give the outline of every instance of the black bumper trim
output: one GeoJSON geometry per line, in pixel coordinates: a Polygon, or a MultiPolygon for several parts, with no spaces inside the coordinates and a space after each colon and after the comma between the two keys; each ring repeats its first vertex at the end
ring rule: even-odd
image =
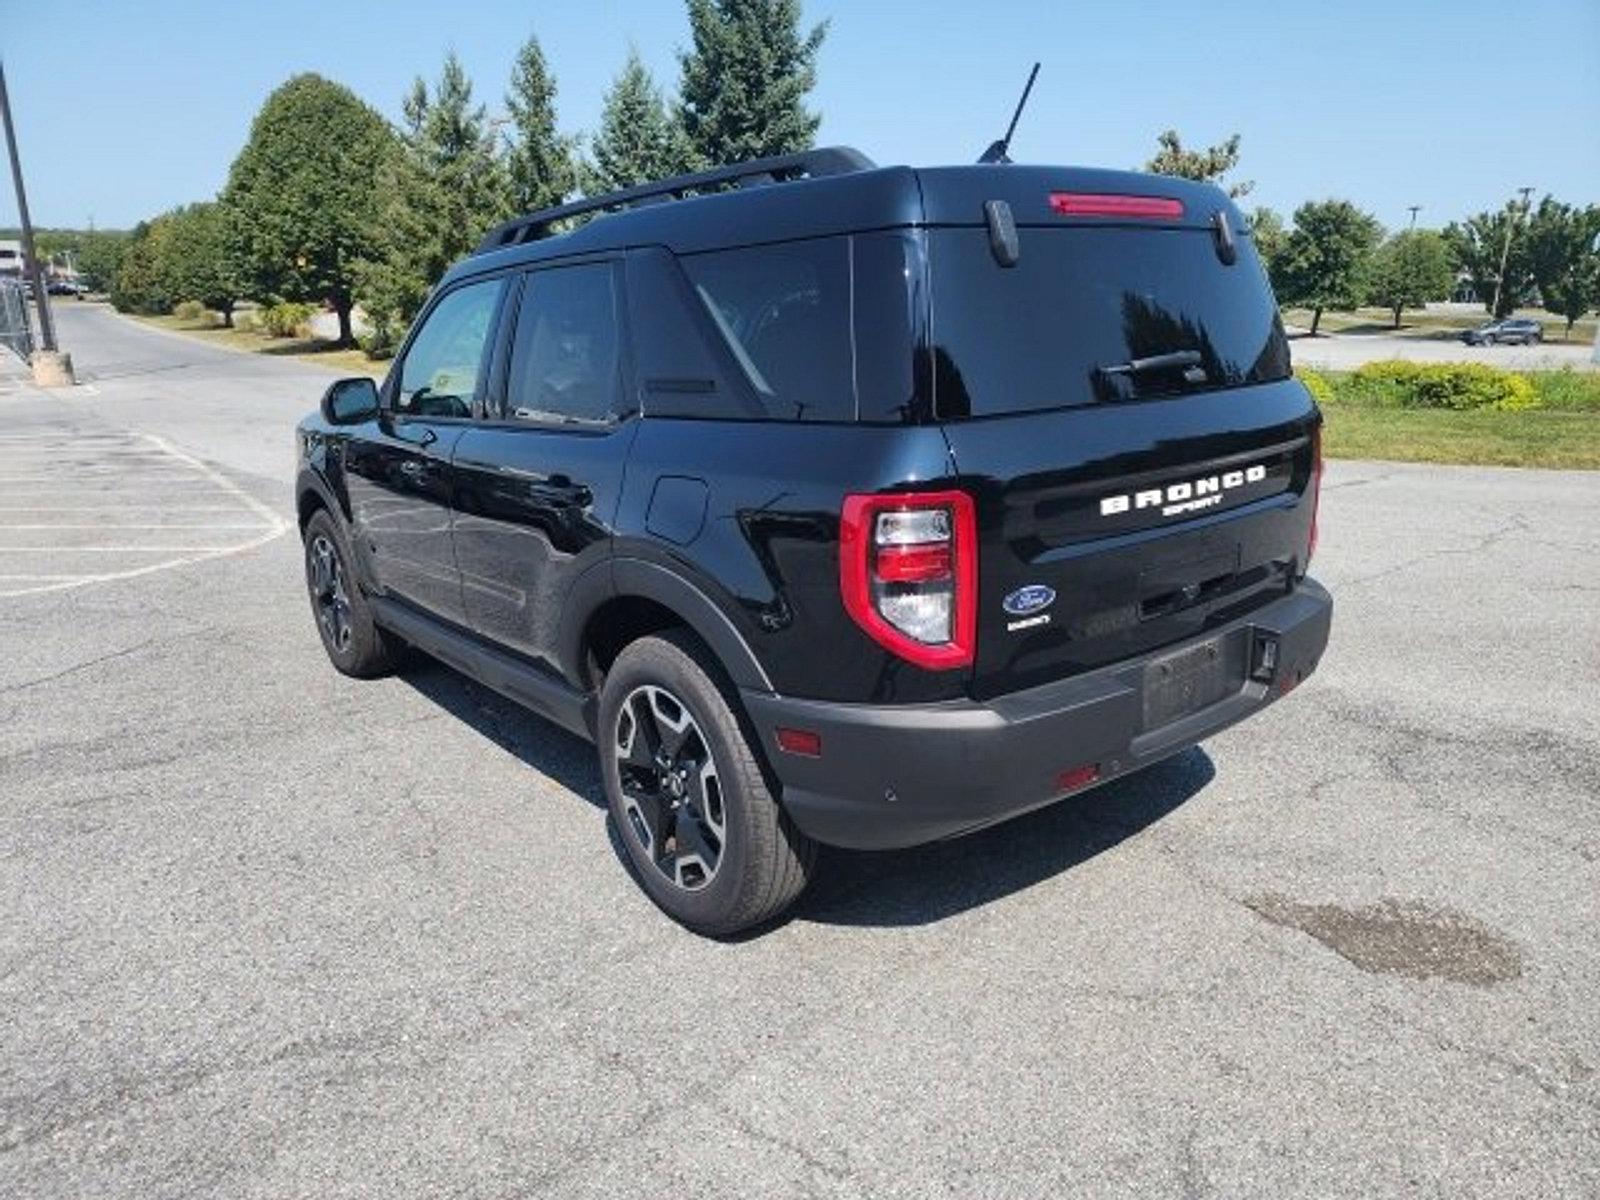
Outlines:
{"type": "Polygon", "coordinates": [[[1097,784],[1150,764],[1190,746],[1261,709],[1313,672],[1327,644],[1333,603],[1327,591],[1308,578],[1291,593],[1232,623],[1180,644],[1098,670],[984,702],[958,701],[916,706],[877,706],[803,700],[747,689],[741,694],[782,786],[784,806],[804,833],[824,843],[858,849],[903,848],[968,832],[1051,803],[1064,794],[1057,782],[1062,771],[1091,764],[1098,768],[1097,784]],[[1145,669],[1151,662],[1214,639],[1251,639],[1265,635],[1278,638],[1277,670],[1269,682],[1249,681],[1210,705],[1156,728],[1143,729],[1145,669]],[[823,755],[811,759],[778,750],[774,730],[779,727],[809,729],[822,735],[823,755]]]}

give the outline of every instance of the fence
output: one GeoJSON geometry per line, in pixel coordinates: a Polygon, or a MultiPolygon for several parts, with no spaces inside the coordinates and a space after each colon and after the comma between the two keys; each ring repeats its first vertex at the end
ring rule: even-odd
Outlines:
{"type": "Polygon", "coordinates": [[[20,279],[0,277],[0,344],[9,348],[25,362],[29,361],[33,348],[33,337],[25,287],[20,279]]]}

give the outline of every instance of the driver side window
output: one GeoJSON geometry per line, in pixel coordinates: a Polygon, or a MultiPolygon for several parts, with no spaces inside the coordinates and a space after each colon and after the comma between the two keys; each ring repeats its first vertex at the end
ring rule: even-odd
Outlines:
{"type": "Polygon", "coordinates": [[[485,351],[504,280],[494,279],[463,286],[447,294],[432,310],[411,343],[401,365],[399,384],[395,399],[395,412],[405,416],[469,418],[485,360],[485,351]]]}
{"type": "Polygon", "coordinates": [[[605,422],[623,410],[614,266],[609,262],[541,270],[526,276],[511,355],[505,415],[515,420],[605,422]]]}

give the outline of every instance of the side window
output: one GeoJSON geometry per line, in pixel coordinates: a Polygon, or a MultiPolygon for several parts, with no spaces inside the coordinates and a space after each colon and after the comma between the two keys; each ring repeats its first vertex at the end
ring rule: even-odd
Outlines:
{"type": "Polygon", "coordinates": [[[401,365],[394,410],[401,415],[436,417],[469,417],[485,361],[485,351],[504,280],[496,279],[470,284],[450,292],[432,309],[412,341],[401,365]]]}
{"type": "Polygon", "coordinates": [[[510,418],[534,421],[561,420],[605,421],[623,412],[615,272],[610,263],[544,269],[527,275],[519,309],[508,374],[506,412],[510,418]]]}
{"type": "Polygon", "coordinates": [[[851,318],[849,239],[836,237],[686,255],[679,261],[724,340],[773,418],[792,420],[854,420],[856,415],[851,318]]]}

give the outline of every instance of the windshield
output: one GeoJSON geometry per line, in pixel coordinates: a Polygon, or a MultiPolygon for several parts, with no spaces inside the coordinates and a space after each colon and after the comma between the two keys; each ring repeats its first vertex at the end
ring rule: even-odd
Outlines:
{"type": "Polygon", "coordinates": [[[1175,395],[1286,378],[1290,371],[1289,353],[1275,303],[1249,237],[1239,237],[1236,263],[1224,265],[1210,230],[1081,226],[1020,229],[1020,261],[1008,268],[997,264],[984,228],[930,230],[936,407],[942,418],[983,416],[1175,395]]]}

